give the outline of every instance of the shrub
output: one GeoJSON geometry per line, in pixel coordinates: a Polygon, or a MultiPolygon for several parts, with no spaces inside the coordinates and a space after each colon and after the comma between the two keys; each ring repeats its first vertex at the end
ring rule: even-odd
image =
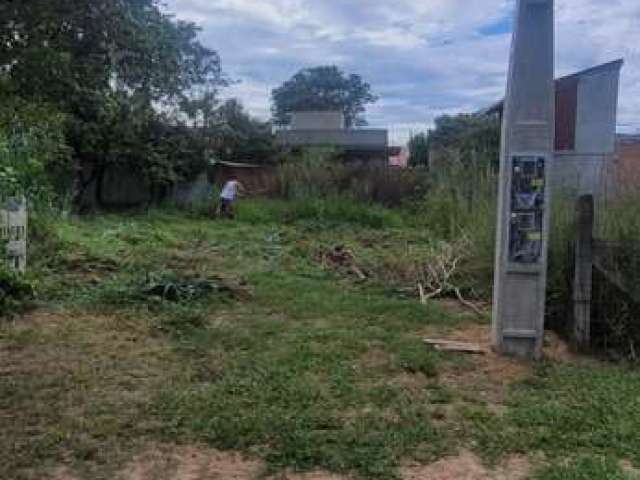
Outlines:
{"type": "Polygon", "coordinates": [[[407,170],[389,168],[385,166],[371,164],[366,161],[353,160],[346,158],[344,153],[334,148],[308,148],[288,155],[279,167],[274,190],[277,196],[289,200],[344,195],[352,197],[363,202],[373,202],[388,206],[399,206],[424,195],[427,181],[425,169],[407,170]]]}
{"type": "Polygon", "coordinates": [[[49,205],[54,197],[54,193],[68,190],[69,168],[70,170],[69,151],[64,141],[63,125],[64,117],[46,105],[34,105],[13,97],[0,96],[0,191],[5,196],[19,196],[24,195],[29,199],[31,204],[36,206],[49,205]]]}
{"type": "Polygon", "coordinates": [[[0,318],[6,318],[18,313],[24,309],[34,297],[34,289],[32,284],[19,274],[12,272],[0,265],[0,318]]]}

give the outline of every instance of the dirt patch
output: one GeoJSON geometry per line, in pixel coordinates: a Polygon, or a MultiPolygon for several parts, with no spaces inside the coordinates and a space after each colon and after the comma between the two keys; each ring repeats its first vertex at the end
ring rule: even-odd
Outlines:
{"type": "Polygon", "coordinates": [[[636,468],[632,462],[630,461],[621,461],[620,465],[623,471],[632,478],[635,479],[640,479],[640,469],[636,468]]]}
{"type": "Polygon", "coordinates": [[[391,363],[391,357],[388,353],[381,349],[375,348],[369,350],[359,359],[358,364],[362,369],[379,369],[388,367],[391,363]]]}
{"type": "Polygon", "coordinates": [[[50,480],[79,480],[77,476],[76,476],[66,467],[61,467],[55,469],[47,478],[50,480]]]}
{"type": "Polygon", "coordinates": [[[553,332],[546,332],[544,342],[544,355],[546,359],[558,363],[573,363],[577,362],[581,359],[578,355],[571,351],[570,345],[553,332]]]}
{"type": "Polygon", "coordinates": [[[516,456],[512,457],[495,469],[491,470],[484,466],[480,459],[470,451],[463,450],[459,455],[443,459],[430,465],[416,465],[406,466],[401,469],[401,479],[406,480],[515,480],[526,479],[532,467],[526,457],[516,456]]]}
{"type": "Polygon", "coordinates": [[[416,392],[420,391],[425,388],[428,384],[428,379],[424,374],[420,373],[412,374],[406,372],[396,375],[389,380],[384,383],[394,386],[396,386],[406,391],[412,392],[416,392]]]}
{"type": "Polygon", "coordinates": [[[193,447],[151,447],[131,461],[115,479],[120,480],[252,480],[260,478],[265,470],[262,461],[247,458],[238,453],[230,452],[222,452],[212,449],[193,447]]]}
{"type": "MultiPolygon", "coordinates": [[[[493,404],[503,404],[508,387],[514,383],[526,379],[531,373],[531,363],[498,355],[492,350],[491,329],[489,325],[477,325],[470,325],[446,335],[444,339],[476,344],[486,351],[486,355],[470,356],[465,357],[467,363],[444,372],[440,377],[441,382],[458,390],[471,393],[476,397],[493,404]]],[[[548,332],[545,336],[544,352],[545,358],[558,363],[574,363],[579,361],[579,357],[571,352],[570,347],[558,335],[548,332]]]]}
{"type": "Polygon", "coordinates": [[[284,472],[272,477],[269,477],[268,480],[347,480],[347,477],[340,476],[320,471],[313,471],[315,472],[301,473],[284,472]]]}
{"type": "Polygon", "coordinates": [[[464,357],[469,363],[459,365],[444,372],[440,376],[440,382],[445,385],[469,394],[474,398],[478,398],[490,403],[499,404],[504,402],[508,387],[515,382],[525,379],[531,372],[531,365],[515,359],[507,358],[497,355],[491,348],[491,332],[489,326],[481,325],[472,325],[461,329],[457,330],[446,336],[446,340],[474,343],[482,347],[487,353],[483,355],[477,355],[464,357]]]}

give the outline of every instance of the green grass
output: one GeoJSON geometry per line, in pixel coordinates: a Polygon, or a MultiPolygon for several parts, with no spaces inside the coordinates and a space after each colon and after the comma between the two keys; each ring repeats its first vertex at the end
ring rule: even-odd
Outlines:
{"type": "Polygon", "coordinates": [[[640,462],[640,374],[621,368],[605,367],[595,364],[582,367],[561,367],[549,365],[541,368],[537,375],[514,390],[508,413],[501,417],[476,412],[471,416],[476,428],[479,444],[486,453],[492,456],[502,455],[506,452],[543,452],[551,458],[564,458],[579,454],[606,456],[640,462]]]}
{"type": "Polygon", "coordinates": [[[513,387],[507,404],[498,409],[445,381],[443,374],[471,372],[480,367],[472,359],[438,353],[422,344],[424,335],[443,334],[469,321],[469,316],[436,303],[420,306],[415,289],[415,266],[432,256],[446,236],[409,213],[329,201],[283,203],[263,200],[242,203],[237,222],[217,222],[198,215],[167,211],[57,221],[45,241],[41,239],[33,265],[40,307],[33,317],[0,325],[0,351],[5,359],[0,371],[0,418],[7,419],[0,441],[0,478],[22,479],[41,478],[57,466],[67,464],[81,479],[113,479],[132,455],[151,443],[205,444],[223,450],[237,450],[264,460],[270,471],[323,469],[362,478],[396,479],[401,463],[411,460],[427,463],[469,447],[493,462],[512,453],[545,454],[549,464],[533,478],[623,478],[616,462],[627,459],[639,464],[640,376],[635,372],[594,363],[586,366],[544,366],[526,382],[513,387]],[[217,292],[186,294],[170,301],[146,293],[150,282],[186,284],[195,279],[219,279],[237,287],[240,295],[217,292]],[[323,254],[340,244],[346,247],[368,279],[361,280],[344,265],[322,264],[323,254]],[[371,216],[353,220],[365,209],[371,216]]]}
{"type": "Polygon", "coordinates": [[[632,480],[636,478],[624,472],[618,463],[609,458],[593,457],[582,457],[567,463],[554,465],[543,469],[533,476],[533,480],[632,480]]]}

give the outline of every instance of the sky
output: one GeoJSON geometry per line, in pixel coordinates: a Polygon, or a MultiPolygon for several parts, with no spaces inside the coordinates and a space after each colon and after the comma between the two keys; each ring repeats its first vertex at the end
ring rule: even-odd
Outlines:
{"type": "MultiPolygon", "coordinates": [[[[366,117],[371,127],[389,128],[392,144],[402,144],[413,134],[430,128],[436,116],[477,111],[504,96],[515,0],[165,0],[166,10],[185,20],[194,21],[202,27],[201,40],[203,44],[218,51],[225,71],[236,83],[223,92],[224,97],[240,99],[252,115],[267,120],[270,116],[270,92],[301,69],[321,65],[337,65],[347,73],[359,73],[381,99],[368,108],[366,117]]],[[[640,0],[556,0],[556,76],[562,75],[620,58],[626,61],[622,74],[618,130],[629,133],[640,132],[640,0]]]]}

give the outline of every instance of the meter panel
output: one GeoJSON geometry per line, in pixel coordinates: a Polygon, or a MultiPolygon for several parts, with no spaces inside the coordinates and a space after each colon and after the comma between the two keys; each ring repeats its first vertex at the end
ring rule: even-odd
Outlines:
{"type": "Polygon", "coordinates": [[[509,259],[511,263],[528,264],[535,264],[541,261],[543,248],[546,178],[546,158],[538,156],[513,156],[512,161],[512,168],[509,245],[509,259]]]}

